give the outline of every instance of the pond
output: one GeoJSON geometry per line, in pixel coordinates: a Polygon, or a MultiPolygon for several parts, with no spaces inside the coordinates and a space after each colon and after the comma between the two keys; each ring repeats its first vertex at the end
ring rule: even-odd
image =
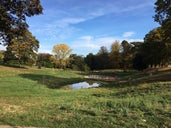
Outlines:
{"type": "Polygon", "coordinates": [[[96,82],[92,81],[86,81],[82,82],[76,83],[62,87],[65,89],[71,89],[76,90],[74,89],[88,88],[95,88],[100,86],[100,84],[96,82]]]}

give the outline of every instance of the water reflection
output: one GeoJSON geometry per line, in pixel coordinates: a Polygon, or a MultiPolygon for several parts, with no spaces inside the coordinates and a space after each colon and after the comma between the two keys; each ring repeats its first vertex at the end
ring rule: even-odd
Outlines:
{"type": "Polygon", "coordinates": [[[93,81],[84,81],[86,82],[73,83],[75,84],[65,86],[64,89],[75,89],[88,88],[93,88],[98,87],[101,85],[93,81]]]}

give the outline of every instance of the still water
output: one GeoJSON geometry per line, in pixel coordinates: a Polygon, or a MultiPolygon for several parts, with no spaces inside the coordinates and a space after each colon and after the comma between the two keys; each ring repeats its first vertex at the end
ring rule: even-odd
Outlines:
{"type": "Polygon", "coordinates": [[[74,89],[72,90],[76,89],[87,88],[93,88],[101,86],[99,85],[101,84],[91,81],[84,81],[86,82],[73,83],[75,84],[68,85],[63,88],[68,89],[74,89]]]}

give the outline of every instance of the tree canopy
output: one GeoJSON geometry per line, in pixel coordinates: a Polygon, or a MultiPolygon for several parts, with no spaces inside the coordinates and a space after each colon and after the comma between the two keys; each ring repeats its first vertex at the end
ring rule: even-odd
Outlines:
{"type": "Polygon", "coordinates": [[[171,31],[171,1],[169,0],[157,0],[157,2],[155,4],[155,11],[156,13],[154,17],[155,21],[159,23],[161,26],[163,28],[166,39],[164,40],[166,41],[170,43],[171,43],[171,33],[170,35],[171,31]]]}
{"type": "Polygon", "coordinates": [[[121,63],[124,70],[124,71],[128,70],[126,69],[132,66],[131,59],[132,61],[132,50],[131,52],[132,48],[131,44],[130,44],[125,40],[123,40],[121,44],[121,48],[122,52],[121,50],[121,55],[122,61],[121,59],[122,62],[121,63]]]}
{"type": "Polygon", "coordinates": [[[67,60],[72,52],[72,50],[68,45],[64,44],[57,44],[53,46],[53,53],[55,54],[56,62],[58,62],[59,67],[61,68],[65,68],[67,64],[67,61],[69,60],[67,60]]]}
{"type": "Polygon", "coordinates": [[[7,47],[7,49],[5,53],[5,60],[6,62],[12,60],[16,60],[20,63],[18,64],[28,64],[28,63],[32,64],[36,61],[36,57],[39,46],[39,41],[33,36],[32,36],[31,32],[27,31],[25,31],[24,36],[21,36],[15,39],[11,40],[11,45],[10,43],[7,47]]]}
{"type": "Polygon", "coordinates": [[[0,38],[1,44],[8,45],[11,41],[11,40],[15,38],[15,37],[22,36],[24,32],[23,31],[27,30],[28,26],[28,25],[26,22],[26,17],[30,17],[36,15],[41,14],[43,9],[40,3],[40,0],[0,0],[0,38]]]}
{"type": "Polygon", "coordinates": [[[162,25],[166,20],[171,20],[171,1],[169,0],[157,0],[155,4],[155,11],[156,13],[154,17],[156,22],[158,22],[162,25]]]}
{"type": "Polygon", "coordinates": [[[171,49],[170,51],[171,47],[171,0],[157,0],[155,4],[155,11],[156,13],[154,17],[155,21],[159,23],[161,26],[161,28],[163,32],[163,37],[162,41],[165,45],[165,52],[166,52],[164,57],[168,60],[170,61],[171,59],[171,49]]]}

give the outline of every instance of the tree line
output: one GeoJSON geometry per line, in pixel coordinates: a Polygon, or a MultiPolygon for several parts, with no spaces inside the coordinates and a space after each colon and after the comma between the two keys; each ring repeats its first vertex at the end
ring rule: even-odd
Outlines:
{"type": "Polygon", "coordinates": [[[39,46],[39,41],[32,34],[28,29],[28,25],[26,22],[26,17],[30,17],[36,15],[41,14],[43,10],[39,0],[17,0],[19,1],[12,0],[8,0],[4,1],[0,1],[0,40],[1,44],[8,46],[5,51],[0,51],[0,63],[9,64],[17,64],[21,65],[23,64],[32,65],[36,65],[40,67],[59,68],[69,68],[82,71],[89,70],[114,69],[121,69],[125,70],[132,69],[142,70],[151,67],[161,67],[169,65],[171,61],[171,0],[157,0],[155,3],[155,13],[154,20],[160,24],[160,27],[155,28],[145,35],[143,42],[130,42],[123,40],[122,42],[116,41],[112,44],[109,50],[104,46],[102,46],[97,54],[89,53],[86,57],[76,54],[72,54],[71,48],[65,44],[58,44],[54,46],[52,50],[54,54],[42,53],[37,53],[39,46]]]}

